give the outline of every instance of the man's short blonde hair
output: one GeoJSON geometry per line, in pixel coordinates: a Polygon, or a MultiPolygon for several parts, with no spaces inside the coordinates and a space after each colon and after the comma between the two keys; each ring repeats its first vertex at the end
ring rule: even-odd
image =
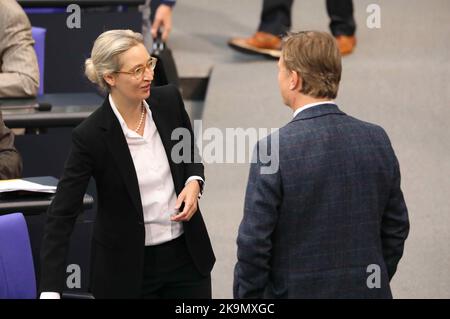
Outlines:
{"type": "Polygon", "coordinates": [[[286,67],[289,71],[294,71],[298,73],[302,80],[302,88],[300,92],[306,95],[316,98],[324,98],[335,99],[337,95],[342,71],[341,56],[334,38],[327,33],[314,31],[303,31],[305,32],[292,33],[288,34],[283,40],[282,56],[286,67]]]}

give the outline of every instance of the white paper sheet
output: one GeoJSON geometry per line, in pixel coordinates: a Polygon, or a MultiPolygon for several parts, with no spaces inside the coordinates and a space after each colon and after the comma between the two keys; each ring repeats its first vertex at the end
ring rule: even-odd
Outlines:
{"type": "Polygon", "coordinates": [[[0,180],[0,193],[4,193],[8,192],[19,191],[37,192],[46,193],[56,193],[56,186],[41,185],[41,184],[31,182],[19,179],[14,179],[12,180],[0,180]]]}

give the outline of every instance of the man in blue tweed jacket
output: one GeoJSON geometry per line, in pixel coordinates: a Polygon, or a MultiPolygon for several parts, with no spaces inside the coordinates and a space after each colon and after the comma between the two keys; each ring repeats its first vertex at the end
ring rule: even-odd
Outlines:
{"type": "Polygon", "coordinates": [[[333,38],[322,32],[301,32],[285,37],[279,65],[278,81],[283,100],[294,112],[294,119],[276,133],[258,143],[250,172],[245,201],[244,215],[239,230],[237,242],[238,247],[233,290],[235,298],[392,298],[390,283],[402,255],[409,228],[408,214],[401,189],[399,165],[388,137],[381,127],[361,121],[343,113],[333,101],[336,97],[341,76],[341,58],[333,38]],[[279,150],[275,163],[265,163],[257,150],[279,150]],[[269,165],[279,169],[267,170],[269,165]]]}

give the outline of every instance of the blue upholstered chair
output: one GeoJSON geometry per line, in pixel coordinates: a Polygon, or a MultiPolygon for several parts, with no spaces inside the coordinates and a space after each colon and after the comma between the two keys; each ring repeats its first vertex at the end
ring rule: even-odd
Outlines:
{"type": "Polygon", "coordinates": [[[36,281],[32,255],[27,225],[24,217],[22,213],[15,213],[0,216],[0,299],[36,299],[36,281]]]}
{"type": "Polygon", "coordinates": [[[45,50],[45,44],[46,28],[32,27],[32,36],[35,41],[35,45],[34,46],[38,62],[40,77],[40,83],[38,91],[38,95],[42,95],[44,92],[44,72],[45,50]]]}
{"type": "MultiPolygon", "coordinates": [[[[22,213],[13,213],[15,214],[0,215],[0,299],[33,299],[37,298],[37,291],[35,274],[32,254],[27,225],[24,217],[22,213]]],[[[94,299],[91,293],[66,291],[62,295],[62,299],[94,299]]]]}

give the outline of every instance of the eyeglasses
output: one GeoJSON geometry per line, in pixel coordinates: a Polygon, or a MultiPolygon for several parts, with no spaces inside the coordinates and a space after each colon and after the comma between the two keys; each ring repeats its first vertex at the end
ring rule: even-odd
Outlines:
{"type": "Polygon", "coordinates": [[[130,71],[116,71],[113,73],[118,73],[131,74],[134,78],[138,80],[142,80],[146,69],[148,69],[152,71],[156,68],[157,58],[153,57],[151,57],[147,62],[145,65],[137,66],[134,70],[130,71]]]}

